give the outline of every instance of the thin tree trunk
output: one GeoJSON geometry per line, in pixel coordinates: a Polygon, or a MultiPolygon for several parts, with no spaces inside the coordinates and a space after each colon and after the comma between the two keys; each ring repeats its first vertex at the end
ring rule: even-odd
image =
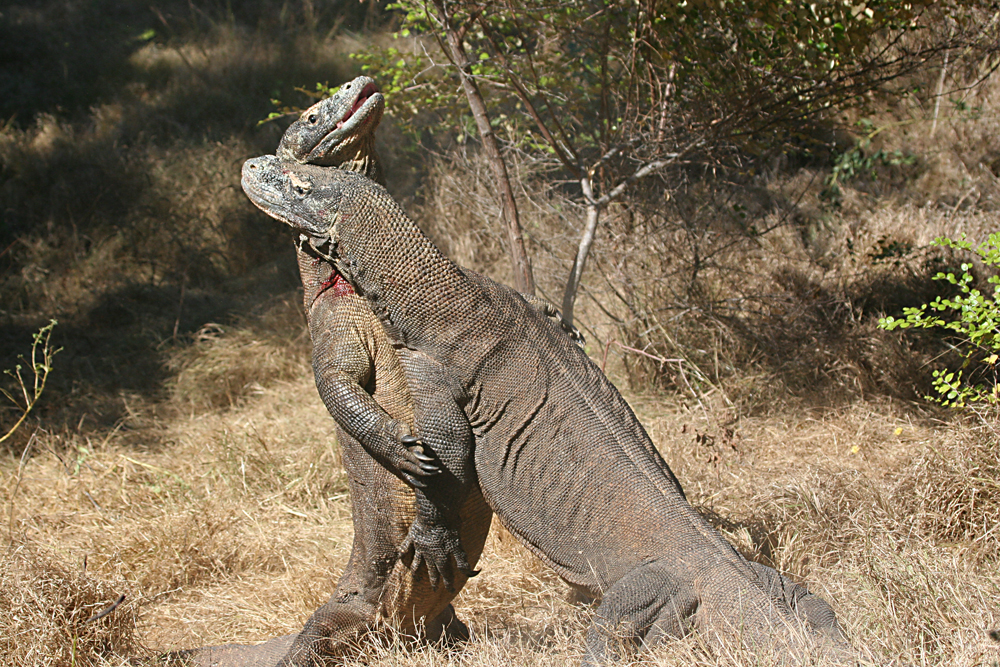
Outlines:
{"type": "Polygon", "coordinates": [[[578,246],[578,250],[565,288],[562,306],[562,318],[569,324],[573,324],[573,314],[575,301],[579,285],[584,271],[586,260],[595,238],[601,207],[594,197],[589,176],[584,176],[581,180],[581,184],[587,203],[586,225],[578,246]]]}
{"type": "Polygon", "coordinates": [[[932,123],[929,135],[932,138],[935,134],[938,123],[940,105],[948,67],[950,51],[945,51],[943,64],[940,73],[935,98],[932,123]]]}
{"type": "Polygon", "coordinates": [[[578,251],[565,288],[562,309],[562,316],[567,323],[573,324],[573,307],[587,257],[595,238],[600,212],[609,204],[623,195],[629,186],[671,164],[695,147],[701,145],[701,141],[695,141],[676,153],[664,154],[662,159],[655,160],[644,164],[629,176],[623,179],[613,188],[599,198],[594,195],[591,177],[600,165],[617,154],[620,147],[611,150],[584,176],[579,180],[587,206],[587,218],[586,225],[578,246],[578,251]]]}
{"type": "Polygon", "coordinates": [[[516,286],[521,293],[534,294],[535,288],[530,260],[526,252],[513,191],[505,164],[491,126],[485,102],[478,87],[469,70],[469,61],[459,33],[451,24],[445,9],[440,1],[436,0],[435,4],[441,17],[446,36],[450,59],[458,68],[462,86],[467,98],[487,155],[493,176],[500,190],[502,214],[505,221],[516,286]]]}

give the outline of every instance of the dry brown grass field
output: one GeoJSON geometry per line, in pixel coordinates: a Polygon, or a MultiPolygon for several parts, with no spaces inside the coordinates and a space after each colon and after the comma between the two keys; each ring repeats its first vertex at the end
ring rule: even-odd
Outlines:
{"type": "MultiPolygon", "coordinates": [[[[116,664],[115,655],[262,638],[294,631],[328,595],[350,551],[350,514],[337,449],[301,353],[301,371],[256,389],[235,406],[158,418],[138,404],[122,427],[96,438],[74,433],[38,435],[33,445],[39,450],[20,471],[14,458],[4,460],[4,491],[13,531],[0,584],[4,608],[4,665],[69,664],[75,635],[79,664],[116,664]],[[127,601],[104,622],[80,623],[125,593],[127,601]]],[[[996,528],[1000,519],[995,431],[972,422],[944,423],[887,401],[861,402],[836,409],[802,409],[718,422],[725,410],[702,410],[662,396],[628,396],[692,498],[745,553],[806,582],[833,603],[854,642],[876,664],[994,664],[999,652],[987,632],[1000,626],[996,528]]],[[[589,611],[571,600],[569,589],[504,531],[494,529],[479,576],[462,591],[456,607],[477,633],[472,643],[459,651],[368,645],[362,661],[380,664],[572,664],[578,658],[589,611]]],[[[708,655],[693,638],[653,654],[653,664],[756,664],[751,655],[708,655]]],[[[266,351],[267,342],[219,342],[209,354],[231,359],[230,344],[246,353],[266,351]]]]}
{"type": "MultiPolygon", "coordinates": [[[[0,667],[121,665],[175,648],[264,639],[296,630],[329,595],[349,555],[352,532],[347,486],[330,420],[314,388],[289,235],[247,203],[237,185],[242,160],[275,149],[281,124],[256,125],[273,97],[300,102],[292,86],[341,81],[354,73],[344,54],[359,48],[376,19],[366,9],[314,3],[159,3],[155,9],[108,1],[88,5],[53,1],[12,5],[0,13],[0,38],[19,37],[12,72],[0,71],[0,295],[0,368],[10,368],[30,350],[31,332],[56,317],[54,370],[36,413],[0,450],[0,667]],[[124,595],[124,603],[100,619],[88,620],[124,595]]],[[[928,247],[934,236],[964,232],[978,240],[997,230],[1000,84],[995,78],[962,92],[931,134],[928,110],[913,102],[880,106],[872,121],[897,128],[880,134],[881,147],[914,155],[915,162],[846,184],[838,207],[819,198],[830,164],[779,162],[747,181],[695,181],[668,201],[645,192],[607,214],[578,306],[590,353],[620,387],[697,507],[745,554],[801,581],[831,602],[864,661],[880,665],[1000,666],[1000,423],[995,412],[954,414],[920,399],[946,346],[932,336],[890,334],[876,329],[877,317],[929,299],[931,273],[956,259],[928,247]],[[767,235],[741,238],[729,217],[734,195],[767,235]],[[636,348],[681,362],[659,363],[625,348],[636,348]],[[692,272],[692,251],[706,261],[692,272]]],[[[478,575],[460,593],[455,607],[475,633],[469,644],[449,650],[378,638],[358,648],[359,665],[576,665],[592,610],[506,532],[494,527],[478,575]]],[[[487,170],[473,147],[436,142],[425,151],[407,145],[388,120],[380,131],[392,191],[450,256],[499,279],[509,276],[487,170]]],[[[571,200],[536,175],[543,167],[510,153],[540,292],[558,302],[583,216],[571,200]]],[[[696,635],[640,656],[637,664],[760,665],[769,662],[738,647],[711,651],[696,635]]],[[[0,411],[1,433],[18,415],[0,411]]]]}

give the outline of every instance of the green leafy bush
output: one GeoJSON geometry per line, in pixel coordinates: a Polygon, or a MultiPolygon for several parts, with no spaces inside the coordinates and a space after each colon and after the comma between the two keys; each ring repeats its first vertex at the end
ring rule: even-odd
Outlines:
{"type": "MultiPolygon", "coordinates": [[[[955,339],[954,348],[963,358],[960,370],[933,370],[933,386],[938,394],[925,397],[946,406],[961,408],[974,403],[996,405],[1000,396],[1000,386],[997,382],[997,363],[1000,356],[1000,275],[993,274],[986,280],[993,288],[992,299],[974,286],[973,265],[963,261],[960,274],[939,272],[933,276],[934,280],[945,281],[957,290],[957,294],[949,297],[939,296],[930,303],[903,309],[903,318],[886,317],[879,320],[879,327],[887,330],[912,328],[945,329],[955,339]]],[[[941,236],[932,244],[978,255],[987,270],[997,270],[1000,266],[1000,233],[995,233],[976,248],[963,234],[957,241],[941,236]]]]}
{"type": "Polygon", "coordinates": [[[869,119],[861,119],[856,125],[866,133],[855,141],[854,147],[835,157],[833,167],[830,174],[825,181],[825,188],[820,194],[821,200],[838,206],[842,197],[840,185],[860,177],[866,177],[874,180],[878,178],[877,167],[889,167],[908,166],[916,163],[916,157],[911,154],[905,154],[899,150],[887,151],[881,148],[873,152],[870,149],[873,139],[884,130],[910,122],[896,123],[876,128],[869,119]]]}

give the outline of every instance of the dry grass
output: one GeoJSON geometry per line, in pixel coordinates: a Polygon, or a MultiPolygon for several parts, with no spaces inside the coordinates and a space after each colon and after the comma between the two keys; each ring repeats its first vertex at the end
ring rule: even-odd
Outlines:
{"type": "MultiPolygon", "coordinates": [[[[66,595],[85,585],[96,591],[75,604],[78,617],[128,591],[131,608],[114,612],[116,628],[104,644],[86,644],[93,665],[135,652],[140,644],[152,651],[235,641],[252,641],[295,630],[329,594],[350,550],[351,527],[346,485],[327,418],[304,365],[296,378],[276,381],[230,406],[192,411],[189,405],[167,421],[148,416],[143,428],[109,433],[102,443],[72,435],[39,434],[15,495],[16,460],[2,462],[5,509],[12,509],[16,554],[47,553],[46,560],[24,560],[4,582],[6,594],[23,596],[46,576],[66,595]],[[87,557],[87,579],[70,574],[87,557]]],[[[1000,626],[997,519],[1000,512],[995,431],[976,422],[941,423],[898,403],[864,402],[841,408],[737,418],[722,404],[693,410],[663,395],[633,395],[630,400],[693,499],[744,552],[805,582],[833,603],[856,646],[876,664],[985,665],[1000,659],[1000,648],[986,633],[1000,626]]],[[[579,655],[591,610],[574,602],[568,588],[503,530],[493,531],[481,572],[460,595],[457,608],[477,633],[472,644],[455,653],[379,642],[365,647],[358,664],[573,664],[579,655]]],[[[737,646],[728,654],[712,653],[694,636],[644,657],[642,664],[753,665],[760,660],[737,646]]],[[[54,614],[45,621],[69,637],[75,621],[54,614]]],[[[6,637],[12,623],[42,623],[21,614],[0,618],[6,637]]],[[[39,637],[29,649],[60,655],[49,639],[39,637]]],[[[26,665],[20,657],[3,658],[0,665],[26,665]]]]}
{"type": "MultiPolygon", "coordinates": [[[[25,79],[8,105],[38,112],[0,125],[0,367],[9,367],[39,324],[58,316],[57,345],[65,345],[37,419],[0,458],[0,665],[110,665],[171,648],[261,639],[295,630],[329,594],[350,553],[351,525],[347,487],[330,421],[314,389],[289,239],[280,226],[254,211],[237,188],[242,159],[274,149],[281,127],[256,127],[272,94],[296,102],[291,86],[347,78],[343,57],[367,38],[337,36],[338,14],[316,3],[237,3],[234,16],[220,3],[158,2],[168,26],[144,9],[124,9],[121,25],[155,27],[161,36],[102,51],[87,39],[103,33],[100,1],[62,13],[60,0],[48,0],[34,17],[29,37],[76,54],[68,65],[73,85],[23,97],[49,79],[25,79]],[[124,593],[127,601],[104,619],[84,622],[124,593]]],[[[876,316],[925,299],[927,273],[952,260],[926,250],[934,235],[995,232],[998,83],[960,93],[983,114],[945,112],[932,138],[924,109],[902,105],[873,118],[877,124],[907,121],[880,135],[880,147],[915,153],[918,164],[845,185],[838,209],[819,199],[825,171],[816,165],[780,168],[735,182],[691,178],[682,189],[654,183],[606,214],[578,307],[594,359],[606,364],[695,502],[745,554],[804,581],[834,604],[856,647],[875,664],[997,666],[1000,652],[987,633],[1000,628],[1000,459],[995,417],[956,419],[911,402],[928,372],[919,366],[940,352],[939,340],[890,336],[873,328],[876,316]],[[616,341],[684,362],[653,363],[609,342],[616,341]]],[[[357,664],[575,665],[592,611],[506,532],[495,529],[477,576],[456,603],[476,637],[459,651],[407,646],[389,639],[364,646],[357,664]]],[[[509,276],[487,169],[469,146],[418,167],[388,124],[383,129],[394,193],[412,205],[415,216],[453,258],[501,280],[509,276]]],[[[546,296],[558,302],[583,216],[563,190],[538,177],[544,166],[511,160],[539,285],[546,296]]],[[[757,665],[770,662],[737,646],[713,652],[693,636],[643,656],[638,664],[757,665]]],[[[31,68],[47,75],[55,60],[42,60],[31,68]]]]}
{"type": "Polygon", "coordinates": [[[44,667],[70,665],[85,667],[104,665],[119,655],[138,654],[141,649],[135,632],[139,606],[134,597],[135,586],[121,578],[110,580],[88,575],[85,560],[69,565],[30,547],[13,545],[0,561],[0,605],[5,610],[0,635],[0,652],[5,664],[44,667]],[[112,612],[98,619],[101,613],[111,607],[123,594],[126,599],[112,612]]]}
{"type": "Polygon", "coordinates": [[[262,391],[264,385],[277,381],[290,379],[300,374],[302,368],[309,365],[308,338],[304,330],[304,317],[291,309],[301,310],[299,304],[284,302],[277,310],[299,325],[295,338],[282,338],[274,333],[237,327],[226,327],[213,323],[206,324],[193,335],[193,344],[177,348],[166,364],[174,374],[168,383],[169,392],[175,401],[186,405],[193,411],[232,406],[245,396],[262,391]]]}

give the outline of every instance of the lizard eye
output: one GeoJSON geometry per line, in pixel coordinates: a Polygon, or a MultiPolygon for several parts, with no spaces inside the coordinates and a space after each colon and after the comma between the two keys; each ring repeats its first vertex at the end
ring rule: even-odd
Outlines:
{"type": "Polygon", "coordinates": [[[291,192],[301,197],[309,193],[312,188],[311,179],[299,177],[294,174],[290,174],[289,183],[291,192]]]}
{"type": "Polygon", "coordinates": [[[318,116],[315,114],[311,114],[307,119],[310,124],[315,124],[318,120],[318,116]]]}

